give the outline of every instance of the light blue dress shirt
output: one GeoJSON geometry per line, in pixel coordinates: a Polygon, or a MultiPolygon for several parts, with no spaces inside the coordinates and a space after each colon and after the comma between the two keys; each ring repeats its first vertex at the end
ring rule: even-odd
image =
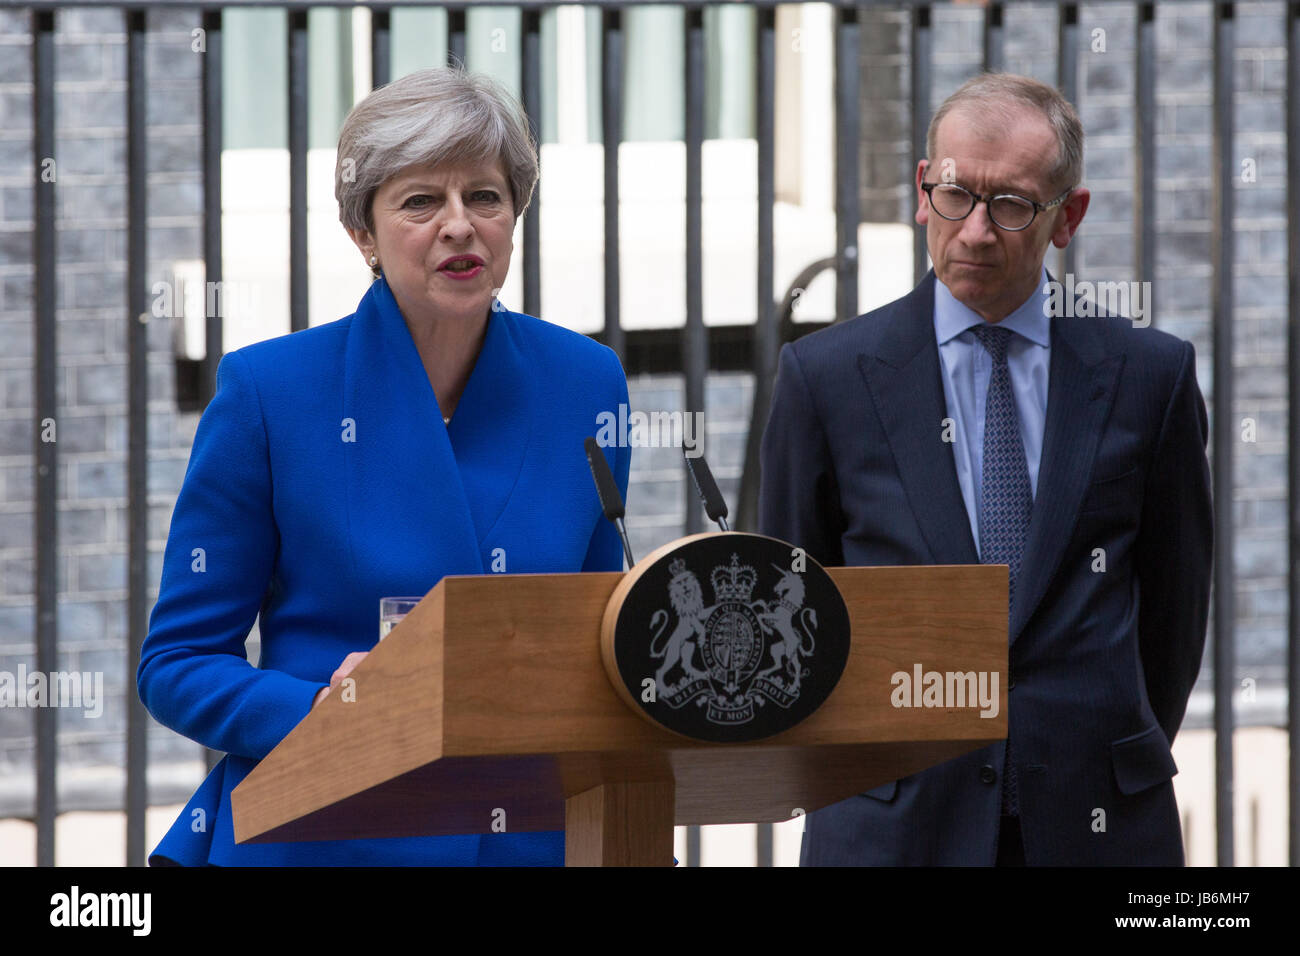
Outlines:
{"type": "MultiPolygon", "coordinates": [[[[953,450],[958,479],[978,554],[982,496],[983,452],[987,393],[992,371],[992,357],[968,329],[985,321],[953,296],[943,283],[936,279],[933,322],[941,361],[944,394],[949,417],[953,420],[953,450]]],[[[1007,361],[1032,490],[1036,494],[1046,415],[1050,358],[1050,326],[1044,289],[1048,279],[1045,269],[1040,283],[1026,302],[997,324],[1014,332],[1007,347],[1007,361]]]]}

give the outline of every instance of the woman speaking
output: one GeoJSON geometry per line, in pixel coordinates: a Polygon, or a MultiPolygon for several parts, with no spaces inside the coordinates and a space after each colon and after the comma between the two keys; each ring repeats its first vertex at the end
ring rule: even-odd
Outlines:
{"type": "MultiPolygon", "coordinates": [[[[523,112],[511,96],[485,77],[442,69],[417,72],[371,93],[350,112],[340,135],[335,181],[341,220],[375,277],[353,315],[224,355],[215,396],[201,418],[170,526],[160,588],[138,670],[139,695],[156,720],[227,756],[214,768],[149,859],[156,865],[542,865],[563,863],[563,834],[555,832],[234,845],[230,793],[377,640],[380,597],[427,593],[445,574],[618,571],[623,557],[615,530],[602,517],[582,448],[600,416],[627,401],[627,383],[615,353],[584,336],[506,309],[495,299],[509,268],[515,223],[529,203],[537,178],[537,159],[523,112]],[[260,613],[261,659],[256,668],[246,658],[245,640],[260,613]]],[[[629,449],[606,449],[621,492],[626,493],[629,449]]]]}

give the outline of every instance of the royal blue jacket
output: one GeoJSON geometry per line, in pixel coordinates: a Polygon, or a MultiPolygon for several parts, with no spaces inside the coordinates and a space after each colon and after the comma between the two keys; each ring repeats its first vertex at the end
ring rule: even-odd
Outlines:
{"type": "MultiPolygon", "coordinates": [[[[445,426],[421,359],[387,283],[375,281],[352,316],[226,354],[218,368],[217,393],[201,418],[170,526],[160,588],[137,674],[140,697],[157,721],[227,756],[213,769],[149,859],[190,865],[387,865],[562,864],[562,832],[234,845],[230,792],[309,711],[314,697],[349,652],[370,650],[378,638],[378,607],[381,596],[426,594],[444,575],[485,573],[503,567],[509,573],[621,570],[623,553],[613,525],[603,519],[584,454],[583,439],[598,432],[598,416],[628,401],[625,376],[615,353],[587,337],[495,305],[475,367],[450,425],[445,426]],[[260,614],[261,660],[248,662],[245,640],[260,614]]],[[[625,495],[631,458],[628,447],[604,450],[625,495]]]]}

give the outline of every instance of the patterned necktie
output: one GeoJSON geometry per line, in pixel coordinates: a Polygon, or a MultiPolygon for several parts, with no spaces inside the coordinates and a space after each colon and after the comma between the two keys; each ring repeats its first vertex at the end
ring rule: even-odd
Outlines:
{"type": "MultiPolygon", "coordinates": [[[[1009,601],[1013,598],[1033,505],[1032,492],[1006,356],[1011,330],[983,324],[970,329],[992,358],[992,371],[987,392],[983,454],[982,515],[979,523],[981,563],[1009,565],[1009,601]]],[[[1003,815],[1018,816],[1018,787],[1010,739],[1008,735],[1003,783],[1002,810],[1003,815]]]]}

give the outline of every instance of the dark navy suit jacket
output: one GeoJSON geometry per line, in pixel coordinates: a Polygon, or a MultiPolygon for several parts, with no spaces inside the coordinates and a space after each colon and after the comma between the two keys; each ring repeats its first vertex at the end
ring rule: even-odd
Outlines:
{"type": "MultiPolygon", "coordinates": [[[[1171,778],[1177,771],[1170,750],[1201,662],[1207,616],[1212,547],[1212,512],[1206,448],[1207,422],[1191,344],[1120,318],[1053,318],[1046,421],[1039,482],[1009,625],[1008,715],[1026,857],[1029,864],[1182,864],[1183,849],[1171,778]]],[[[784,348],[762,451],[761,531],[803,547],[825,566],[978,564],[949,442],[942,438],[946,409],[933,324],[934,272],[910,294],[869,314],[805,337],[784,348]]],[[[1005,747],[998,743],[813,813],[807,818],[801,861],[807,865],[992,865],[996,856],[1005,747]]]]}
{"type": "MultiPolygon", "coordinates": [[[[233,865],[563,863],[562,832],[234,845],[230,800],[231,789],[308,713],[314,696],[349,652],[372,649],[377,638],[380,597],[425,594],[446,574],[478,574],[502,565],[507,573],[621,570],[622,552],[617,533],[602,516],[582,445],[601,415],[628,401],[626,381],[616,353],[584,336],[504,308],[492,311],[482,348],[450,426],[445,426],[424,367],[388,285],[376,280],[351,317],[230,352],[219,364],[217,393],[201,418],[170,526],[160,589],[138,671],[138,692],[160,723],[225,754],[152,855],[151,862],[233,865]],[[261,659],[257,667],[246,659],[245,640],[260,614],[261,659]]],[[[611,447],[605,453],[625,496],[631,450],[611,447]]]]}

